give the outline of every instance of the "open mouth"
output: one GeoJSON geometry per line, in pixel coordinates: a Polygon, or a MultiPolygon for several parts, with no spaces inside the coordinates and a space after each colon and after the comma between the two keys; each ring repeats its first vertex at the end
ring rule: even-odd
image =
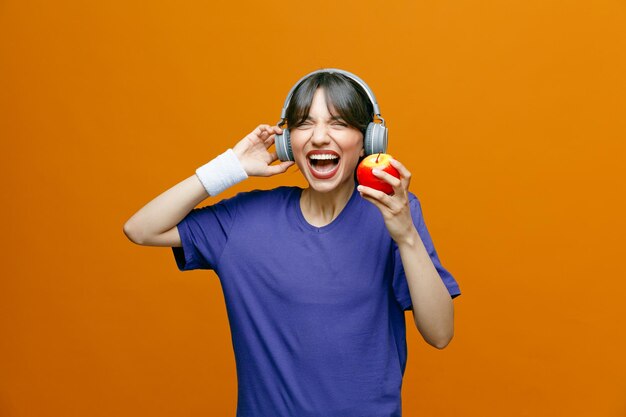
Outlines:
{"type": "Polygon", "coordinates": [[[338,171],[340,156],[333,152],[315,152],[308,155],[308,160],[311,173],[315,178],[326,179],[332,177],[338,171]]]}

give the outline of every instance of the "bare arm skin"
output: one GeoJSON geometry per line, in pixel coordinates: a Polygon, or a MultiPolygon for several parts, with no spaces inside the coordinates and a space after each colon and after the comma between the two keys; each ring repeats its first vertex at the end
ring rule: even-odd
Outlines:
{"type": "Polygon", "coordinates": [[[176,225],[198,204],[209,196],[200,181],[194,174],[161,194],[147,204],[131,217],[124,226],[124,234],[135,244],[150,246],[166,246],[181,247],[180,237],[176,225]]]}
{"type": "MultiPolygon", "coordinates": [[[[126,236],[134,243],[147,246],[161,246],[180,247],[181,243],[177,225],[195,207],[209,196],[199,179],[194,174],[156,197],[137,212],[125,223],[123,230],[126,236]]],[[[283,162],[275,165],[271,165],[277,158],[276,152],[268,153],[268,148],[273,144],[275,134],[282,133],[282,129],[264,124],[259,126],[236,144],[233,150],[242,165],[248,176],[271,176],[285,172],[294,162],[283,162]]]]}

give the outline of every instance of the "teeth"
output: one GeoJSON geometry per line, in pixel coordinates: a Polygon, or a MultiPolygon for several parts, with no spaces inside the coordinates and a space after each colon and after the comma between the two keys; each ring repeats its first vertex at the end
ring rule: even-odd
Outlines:
{"type": "Polygon", "coordinates": [[[310,159],[317,160],[325,160],[338,159],[338,157],[337,155],[329,154],[312,154],[314,155],[310,155],[310,159]]]}

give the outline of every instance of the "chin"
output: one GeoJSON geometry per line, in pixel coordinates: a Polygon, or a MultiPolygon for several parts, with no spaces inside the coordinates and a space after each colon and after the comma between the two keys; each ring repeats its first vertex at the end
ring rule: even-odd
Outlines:
{"type": "Polygon", "coordinates": [[[322,193],[329,193],[337,190],[346,186],[349,182],[353,187],[355,184],[352,177],[346,179],[341,181],[335,180],[327,180],[311,179],[307,178],[307,180],[309,187],[317,192],[322,193]]]}
{"type": "Polygon", "coordinates": [[[339,187],[328,184],[319,184],[315,182],[309,182],[309,188],[319,193],[328,193],[333,191],[337,189],[339,187]]]}

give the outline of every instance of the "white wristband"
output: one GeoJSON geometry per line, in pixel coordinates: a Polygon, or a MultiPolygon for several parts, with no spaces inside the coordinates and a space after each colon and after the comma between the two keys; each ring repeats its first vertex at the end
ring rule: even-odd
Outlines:
{"type": "Polygon", "coordinates": [[[196,169],[196,175],[210,196],[216,196],[221,192],[247,178],[248,176],[237,157],[232,149],[229,149],[223,153],[204,165],[196,169]]]}

